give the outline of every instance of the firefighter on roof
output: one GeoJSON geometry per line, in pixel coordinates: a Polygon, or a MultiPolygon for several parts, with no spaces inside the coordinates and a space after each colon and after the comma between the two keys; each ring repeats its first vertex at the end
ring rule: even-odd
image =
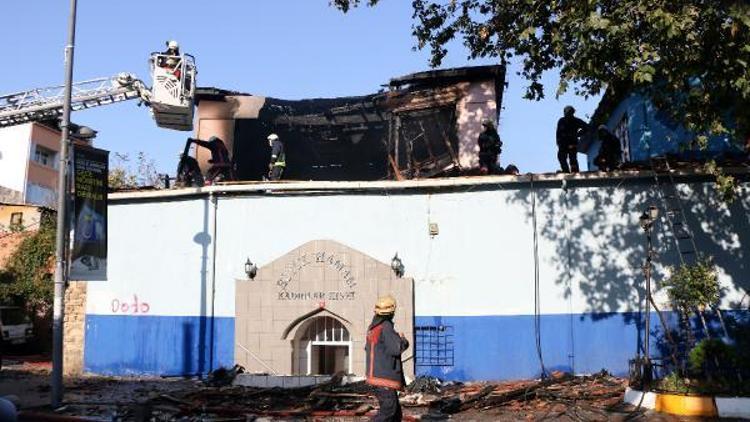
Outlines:
{"type": "Polygon", "coordinates": [[[561,167],[561,171],[565,173],[579,173],[579,167],[577,157],[577,149],[580,138],[588,129],[588,125],[582,120],[575,116],[575,109],[571,106],[564,107],[564,117],[560,118],[557,125],[556,136],[556,141],[558,148],[558,152],[557,156],[561,167]]]}
{"type": "Polygon", "coordinates": [[[283,143],[277,134],[273,133],[267,137],[267,139],[271,148],[271,158],[269,164],[269,179],[273,181],[280,180],[286,167],[286,156],[283,143]]]}

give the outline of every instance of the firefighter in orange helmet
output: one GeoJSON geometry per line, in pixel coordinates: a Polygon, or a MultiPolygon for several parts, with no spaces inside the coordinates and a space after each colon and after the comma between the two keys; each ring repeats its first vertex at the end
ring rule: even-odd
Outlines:
{"type": "Polygon", "coordinates": [[[402,417],[401,409],[398,399],[398,391],[403,389],[405,383],[401,355],[409,346],[409,342],[400,334],[395,331],[393,321],[396,308],[396,300],[390,295],[379,298],[375,307],[375,314],[371,324],[368,329],[366,346],[367,364],[367,377],[366,382],[374,388],[379,404],[379,410],[372,420],[380,422],[393,421],[401,421],[402,417]]]}

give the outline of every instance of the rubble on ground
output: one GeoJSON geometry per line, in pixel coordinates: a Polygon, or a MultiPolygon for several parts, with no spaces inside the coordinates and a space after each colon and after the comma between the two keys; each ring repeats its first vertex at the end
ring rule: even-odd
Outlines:
{"type": "MultiPolygon", "coordinates": [[[[378,404],[365,382],[342,383],[342,376],[335,376],[327,383],[306,387],[287,389],[277,387],[267,388],[236,386],[228,383],[242,370],[236,367],[217,371],[204,379],[142,379],[87,377],[67,382],[64,407],[54,410],[45,407],[23,408],[24,420],[38,420],[43,416],[83,417],[87,420],[118,421],[228,421],[265,420],[364,420],[374,414],[378,404]]],[[[419,377],[405,389],[400,400],[404,409],[404,420],[471,420],[484,421],[528,419],[609,420],[615,415],[626,417],[632,409],[620,405],[627,381],[603,372],[588,376],[575,376],[557,372],[542,380],[527,380],[508,382],[486,382],[468,383],[446,382],[430,377],[419,377]]]]}

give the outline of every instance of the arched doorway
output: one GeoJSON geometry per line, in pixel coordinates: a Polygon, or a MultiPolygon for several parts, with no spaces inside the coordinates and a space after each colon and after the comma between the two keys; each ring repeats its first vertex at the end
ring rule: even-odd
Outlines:
{"type": "Polygon", "coordinates": [[[348,329],[338,319],[328,316],[318,316],[307,321],[298,329],[294,341],[294,373],[301,375],[331,375],[341,371],[351,374],[352,362],[352,343],[348,329]]]}

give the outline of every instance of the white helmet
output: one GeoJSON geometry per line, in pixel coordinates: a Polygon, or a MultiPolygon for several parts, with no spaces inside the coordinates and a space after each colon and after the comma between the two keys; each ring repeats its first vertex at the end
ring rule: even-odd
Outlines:
{"type": "Polygon", "coordinates": [[[171,49],[175,50],[179,48],[179,46],[178,42],[174,40],[171,40],[167,42],[167,45],[170,50],[171,49]]]}
{"type": "Polygon", "coordinates": [[[278,135],[274,133],[271,133],[267,138],[268,141],[274,141],[279,139],[278,135]]]}

